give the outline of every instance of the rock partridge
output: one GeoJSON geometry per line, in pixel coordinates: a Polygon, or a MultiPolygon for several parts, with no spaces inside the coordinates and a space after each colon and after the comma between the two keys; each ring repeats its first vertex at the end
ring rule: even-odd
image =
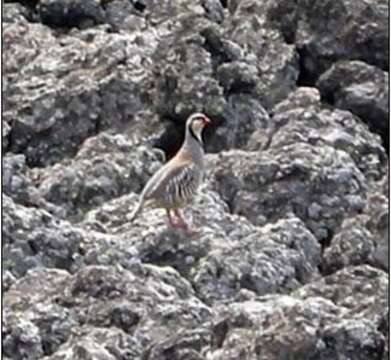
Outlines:
{"type": "Polygon", "coordinates": [[[204,128],[211,121],[208,117],[201,113],[194,113],[187,119],[185,137],[184,141],[180,149],[175,156],[155,173],[149,180],[142,191],[138,204],[128,219],[132,221],[138,216],[146,204],[165,209],[168,219],[170,225],[175,228],[181,228],[188,232],[192,232],[181,214],[180,209],[187,205],[193,198],[202,180],[204,167],[204,152],[202,139],[201,135],[204,128]]]}

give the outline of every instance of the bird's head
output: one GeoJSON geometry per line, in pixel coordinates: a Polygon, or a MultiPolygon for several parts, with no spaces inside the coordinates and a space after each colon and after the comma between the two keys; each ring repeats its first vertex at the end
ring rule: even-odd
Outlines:
{"type": "Polygon", "coordinates": [[[186,123],[186,131],[190,133],[190,135],[194,136],[195,137],[200,141],[202,142],[201,134],[205,126],[211,122],[211,120],[205,115],[201,113],[193,113],[188,119],[186,123]]]}

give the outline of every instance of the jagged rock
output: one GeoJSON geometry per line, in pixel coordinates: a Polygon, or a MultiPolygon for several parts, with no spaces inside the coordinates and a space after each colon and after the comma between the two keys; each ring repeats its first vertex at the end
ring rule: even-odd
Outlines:
{"type": "Polygon", "coordinates": [[[114,31],[126,30],[127,31],[133,31],[141,29],[142,27],[146,28],[146,22],[144,18],[137,15],[133,5],[132,6],[131,1],[125,0],[116,0],[107,2],[105,5],[105,21],[109,24],[114,31]]]}
{"type": "Polygon", "coordinates": [[[324,359],[319,356],[324,345],[322,338],[322,327],[336,320],[341,311],[331,302],[320,298],[311,298],[305,301],[299,301],[287,295],[270,296],[252,300],[220,306],[217,310],[218,314],[214,324],[214,345],[210,359],[235,359],[243,357],[250,359],[268,359],[311,358],[324,359]]]}
{"type": "Polygon", "coordinates": [[[9,144],[9,135],[11,131],[11,127],[9,123],[5,120],[5,114],[3,114],[2,127],[2,149],[4,153],[8,150],[9,144]]]}
{"type": "Polygon", "coordinates": [[[51,360],[58,360],[71,353],[74,359],[101,356],[105,358],[124,358],[169,359],[174,355],[180,359],[236,359],[242,356],[252,359],[279,359],[291,356],[323,359],[336,358],[338,354],[357,359],[381,359],[386,350],[385,337],[379,327],[386,318],[386,309],[388,280],[386,273],[367,266],[349,268],[300,288],[291,295],[272,295],[218,304],[213,315],[207,307],[203,306],[194,298],[191,286],[174,271],[153,266],[134,263],[129,270],[100,266],[90,266],[71,276],[64,271],[52,270],[37,270],[29,272],[25,278],[18,281],[5,296],[4,301],[8,309],[15,309],[13,313],[6,311],[5,344],[6,355],[14,357],[29,345],[29,359],[37,359],[43,356],[42,343],[46,339],[45,354],[51,360]],[[62,324],[73,324],[72,331],[61,339],[57,327],[59,323],[56,317],[45,318],[46,310],[53,309],[53,305],[65,312],[70,306],[73,310],[62,324]],[[14,353],[9,353],[15,344],[21,345],[20,330],[22,325],[27,329],[37,329],[29,333],[28,342],[18,347],[14,353]],[[39,324],[45,319],[48,332],[40,334],[35,324],[39,324]],[[20,314],[26,314],[30,324],[14,321],[20,314]],[[63,341],[54,353],[47,346],[55,344],[55,338],[63,341]]]}
{"type": "Polygon", "coordinates": [[[224,20],[225,15],[224,14],[224,9],[221,1],[219,0],[202,0],[201,3],[204,8],[206,13],[206,17],[217,23],[221,24],[224,20]]]}
{"type": "MultiPolygon", "coordinates": [[[[200,32],[201,35],[204,39],[204,47],[212,56],[212,60],[214,67],[217,71],[216,75],[220,81],[224,81],[226,86],[230,86],[233,82],[220,76],[218,69],[220,65],[228,64],[232,61],[234,63],[233,68],[236,63],[238,68],[243,67],[252,70],[251,66],[244,62],[242,63],[244,53],[244,49],[237,43],[230,39],[229,35],[225,34],[223,28],[211,23],[207,23],[200,32]]],[[[240,72],[237,72],[236,81],[240,83],[247,83],[247,81],[240,81],[240,72]]]]}
{"type": "MultiPolygon", "coordinates": [[[[339,267],[347,262],[354,264],[368,263],[380,268],[388,271],[389,267],[389,238],[388,234],[389,224],[389,219],[388,198],[380,193],[377,189],[373,189],[368,195],[365,208],[362,213],[346,221],[346,226],[342,226],[341,233],[336,234],[331,243],[331,247],[325,250],[325,259],[328,264],[339,265],[339,267]]],[[[382,184],[376,183],[377,187],[382,184]]]]}
{"type": "Polygon", "coordinates": [[[306,299],[314,297],[321,297],[333,301],[334,304],[344,309],[344,318],[360,319],[365,318],[371,321],[375,327],[379,327],[388,315],[389,310],[387,304],[388,281],[387,274],[383,271],[366,265],[360,266],[351,266],[316,281],[308,284],[297,290],[294,294],[302,299],[306,299]]]}
{"type": "Polygon", "coordinates": [[[8,291],[9,289],[16,280],[16,279],[12,274],[9,270],[5,271],[2,278],[3,284],[3,288],[4,292],[8,291]]]}
{"type": "Polygon", "coordinates": [[[176,26],[175,21],[184,17],[201,17],[205,15],[205,9],[199,1],[195,2],[191,0],[180,0],[176,1],[166,0],[132,0],[133,7],[149,19],[150,23],[161,29],[163,33],[173,33],[176,26]],[[171,28],[173,24],[175,28],[171,28]]]}
{"type": "Polygon", "coordinates": [[[34,171],[29,168],[26,163],[26,157],[22,154],[17,154],[7,153],[3,160],[3,172],[2,176],[3,186],[3,191],[5,195],[9,196],[12,200],[18,204],[29,207],[29,206],[42,208],[52,214],[62,217],[64,216],[64,209],[45,201],[42,197],[34,182],[34,177],[33,173],[34,171]]]}
{"type": "Polygon", "coordinates": [[[97,328],[89,326],[82,326],[70,337],[69,341],[62,345],[57,352],[50,356],[45,358],[45,360],[62,360],[69,357],[73,359],[115,360],[118,359],[137,359],[142,350],[139,343],[133,337],[114,327],[110,328],[97,328]]]}
{"type": "MultiPolygon", "coordinates": [[[[194,34],[182,38],[179,42],[172,44],[163,42],[160,46],[155,55],[157,82],[156,96],[157,110],[161,116],[183,121],[194,111],[204,112],[211,117],[222,117],[223,112],[226,105],[226,101],[223,96],[223,89],[219,84],[217,80],[213,78],[212,56],[202,47],[203,43],[203,39],[200,35],[194,34]]],[[[184,22],[183,27],[190,25],[184,22]]]]}
{"type": "MultiPolygon", "coordinates": [[[[330,146],[348,153],[360,170],[365,174],[368,183],[377,181],[385,175],[387,157],[380,141],[379,137],[370,132],[367,126],[349,112],[336,109],[330,109],[322,105],[320,101],[320,93],[316,88],[300,87],[289,95],[288,98],[276,105],[273,110],[274,114],[269,126],[272,131],[271,148],[280,149],[286,146],[300,143],[321,146],[330,146]]],[[[253,133],[248,146],[248,150],[259,150],[264,146],[265,140],[264,130],[258,130],[253,133]]]]}
{"type": "Polygon", "coordinates": [[[3,334],[3,348],[5,354],[16,360],[36,360],[41,359],[44,354],[39,333],[39,328],[30,321],[22,318],[12,326],[8,323],[7,315],[5,316],[3,334]]]}
{"type": "Polygon", "coordinates": [[[318,239],[324,241],[331,238],[346,216],[359,212],[364,206],[364,202],[367,185],[364,177],[348,154],[326,145],[320,146],[312,146],[308,144],[298,142],[276,148],[272,148],[265,152],[250,152],[235,150],[221,153],[217,159],[210,165],[214,188],[229,205],[232,212],[245,216],[255,224],[262,225],[268,222],[272,222],[293,213],[302,220],[318,239]]]}
{"type": "Polygon", "coordinates": [[[167,223],[165,211],[161,209],[146,208],[132,224],[126,219],[137,202],[137,197],[133,194],[116,199],[101,206],[87,213],[82,224],[83,227],[87,227],[94,231],[94,236],[87,237],[83,243],[84,261],[88,264],[100,264],[109,265],[118,263],[127,268],[133,259],[137,259],[162,266],[171,266],[180,272],[182,276],[187,277],[190,272],[196,265],[200,259],[207,255],[210,249],[220,249],[240,241],[243,237],[252,233],[255,229],[246,219],[242,219],[237,216],[228,214],[226,205],[215,192],[210,191],[207,187],[203,187],[190,209],[185,209],[185,216],[197,232],[194,236],[189,236],[181,231],[169,229],[167,223]],[[105,233],[99,235],[99,231],[105,233]]]}
{"type": "MultiPolygon", "coordinates": [[[[8,55],[4,60],[4,65],[5,77],[7,88],[13,85],[12,81],[19,75],[17,71],[23,68],[27,68],[40,53],[40,51],[43,51],[42,47],[49,47],[54,48],[56,45],[56,41],[50,29],[49,29],[41,24],[19,23],[11,23],[5,25],[4,32],[4,51],[7,51],[8,55]]],[[[11,97],[7,95],[5,105],[9,103],[11,97]]]]}
{"type": "Polygon", "coordinates": [[[50,167],[35,170],[34,174],[40,195],[49,202],[65,209],[68,215],[82,215],[85,211],[106,201],[133,191],[139,192],[149,178],[161,165],[159,158],[149,147],[135,147],[131,138],[120,134],[114,135],[102,133],[94,137],[90,137],[83,145],[73,160],[68,160],[50,167]]]}
{"type": "MultiPolygon", "coordinates": [[[[18,320],[22,315],[29,321],[24,328],[32,329],[28,339],[35,346],[31,349],[29,359],[38,359],[44,354],[51,355],[50,359],[60,359],[68,352],[76,358],[87,358],[105,354],[107,358],[133,358],[140,355],[149,343],[161,341],[173,332],[182,328],[191,328],[203,323],[211,314],[210,309],[196,298],[190,284],[171,268],[161,268],[134,262],[129,271],[118,267],[90,266],[80,270],[72,276],[63,271],[45,269],[30,271],[25,278],[15,283],[6,294],[5,302],[8,310],[5,315],[7,319],[6,334],[6,354],[13,355],[12,351],[24,338],[20,339],[21,324],[18,320]]],[[[25,347],[21,346],[17,349],[21,354],[25,347]]]]}
{"type": "Polygon", "coordinates": [[[360,226],[353,220],[345,220],[341,229],[333,238],[329,247],[326,248],[323,255],[324,260],[322,265],[324,273],[331,273],[350,265],[373,264],[374,260],[375,244],[371,233],[364,227],[360,226]]]}
{"type": "Polygon", "coordinates": [[[330,67],[336,60],[362,60],[368,63],[379,67],[384,70],[388,70],[388,4],[383,0],[366,1],[362,0],[349,0],[327,1],[319,0],[313,1],[301,0],[294,3],[284,0],[268,2],[266,11],[270,20],[282,31],[288,42],[294,42],[299,49],[301,61],[301,76],[299,80],[302,84],[312,84],[316,81],[317,77],[330,67]]]}
{"type": "Polygon", "coordinates": [[[389,267],[389,238],[388,234],[389,224],[389,212],[388,205],[389,201],[386,195],[383,195],[379,189],[386,180],[386,176],[382,181],[375,183],[373,189],[369,190],[365,207],[362,213],[345,220],[340,231],[333,238],[329,247],[324,250],[324,272],[329,273],[348,265],[370,264],[388,271],[389,267]]]}
{"type": "Polygon", "coordinates": [[[383,357],[386,348],[384,336],[375,328],[371,322],[363,320],[347,320],[338,324],[332,324],[325,329],[324,334],[325,342],[329,345],[329,349],[327,349],[327,356],[332,357],[343,356],[347,358],[354,358],[360,360],[364,360],[369,358],[381,360],[383,357]],[[360,352],[356,350],[360,348],[360,352]]]}
{"type": "Polygon", "coordinates": [[[27,166],[25,154],[13,154],[9,152],[3,159],[3,172],[2,177],[4,194],[10,197],[16,203],[24,206],[41,208],[56,216],[63,217],[65,216],[65,211],[60,207],[48,202],[43,198],[35,184],[34,175],[34,171],[27,166]]]}
{"type": "MultiPolygon", "coordinates": [[[[368,197],[367,204],[365,211],[366,216],[364,218],[364,222],[374,238],[375,243],[374,262],[376,265],[388,271],[389,269],[389,249],[390,245],[389,234],[389,199],[388,194],[384,195],[375,192],[368,197]]],[[[382,180],[388,183],[387,176],[382,180]]]]}
{"type": "Polygon", "coordinates": [[[54,304],[48,306],[46,300],[59,292],[63,283],[70,275],[65,271],[54,269],[46,269],[36,270],[29,271],[25,277],[15,282],[4,297],[4,302],[6,310],[4,311],[5,323],[5,327],[3,331],[4,347],[4,353],[14,359],[42,359],[43,355],[54,350],[58,344],[66,339],[73,323],[69,318],[69,310],[61,308],[54,304]]]}
{"type": "Polygon", "coordinates": [[[386,125],[388,87],[384,82],[388,69],[388,16],[386,0],[259,0],[86,0],[28,0],[4,3],[3,51],[3,185],[3,352],[6,360],[123,359],[238,360],[329,359],[386,360],[389,354],[388,253],[389,246],[387,137],[371,133],[386,125]],[[146,208],[132,224],[127,218],[138,202],[141,189],[153,173],[178,150],[183,140],[185,118],[193,111],[205,111],[213,123],[203,135],[207,154],[205,180],[194,202],[183,212],[196,232],[191,235],[167,227],[165,209],[146,208]]]}
{"type": "Polygon", "coordinates": [[[180,277],[179,273],[169,267],[159,267],[140,263],[135,261],[128,270],[116,267],[96,266],[89,266],[81,270],[73,276],[63,290],[62,295],[58,299],[59,304],[63,306],[75,305],[78,309],[79,321],[96,326],[113,323],[118,327],[122,327],[127,332],[132,333],[145,343],[150,335],[159,338],[163,338],[177,327],[184,326],[195,326],[211,314],[209,308],[200,302],[194,295],[194,291],[189,282],[180,277]],[[89,317],[86,310],[92,311],[95,317],[89,317]],[[87,296],[91,303],[83,301],[87,296]],[[123,312],[124,316],[116,316],[123,312]],[[153,323],[149,319],[154,319],[153,323]]]}
{"type": "Polygon", "coordinates": [[[271,23],[272,26],[277,28],[281,33],[286,43],[291,44],[295,42],[296,33],[298,25],[299,13],[298,6],[299,6],[298,2],[292,2],[289,0],[280,0],[276,1],[267,1],[263,2],[265,8],[264,10],[266,14],[267,21],[271,23]]]}
{"type": "MultiPolygon", "coordinates": [[[[232,103],[260,101],[253,113],[259,112],[259,107],[269,108],[277,102],[283,99],[295,86],[298,73],[298,59],[293,46],[286,45],[276,31],[265,28],[261,10],[252,20],[244,10],[233,19],[229,19],[227,28],[221,31],[215,25],[196,15],[192,18],[182,17],[175,28],[174,37],[162,42],[155,55],[157,79],[156,100],[157,111],[160,115],[182,123],[192,111],[204,111],[211,117],[218,131],[222,127],[221,134],[232,132],[232,126],[237,129],[254,128],[252,121],[244,114],[243,119],[232,119],[232,103]],[[263,42],[258,42],[259,38],[264,38],[263,42]],[[188,29],[193,29],[190,34],[188,29]],[[167,59],[163,63],[162,58],[167,59]]],[[[242,144],[225,144],[226,140],[222,142],[210,140],[207,147],[208,151],[216,152],[230,145],[237,147],[242,144]]]]}
{"type": "Polygon", "coordinates": [[[143,358],[147,360],[169,360],[174,358],[180,360],[206,360],[202,353],[203,348],[207,346],[210,342],[211,336],[211,331],[207,329],[197,329],[195,330],[190,330],[174,335],[163,341],[151,345],[144,353],[143,358]]]}
{"type": "Polygon", "coordinates": [[[209,304],[217,300],[233,299],[241,289],[248,289],[259,295],[292,290],[318,276],[317,267],[320,261],[320,246],[313,236],[298,219],[292,219],[282,220],[273,225],[269,225],[257,230],[252,234],[231,245],[221,249],[209,251],[208,255],[201,259],[191,274],[195,288],[200,297],[209,304]]]}
{"type": "Polygon", "coordinates": [[[258,76],[258,70],[255,66],[251,64],[247,64],[242,61],[231,61],[233,62],[224,63],[218,67],[217,76],[219,81],[227,92],[233,92],[233,93],[250,91],[254,89],[259,81],[258,76]]]}
{"type": "Polygon", "coordinates": [[[60,268],[70,270],[77,262],[77,255],[82,236],[80,230],[76,229],[70,224],[66,222],[60,221],[45,210],[22,206],[13,202],[13,200],[4,194],[3,201],[4,216],[3,221],[3,251],[5,259],[3,264],[3,268],[10,271],[14,276],[19,277],[25,275],[26,271],[39,266],[60,268]]]}
{"type": "MultiPolygon", "coordinates": [[[[314,289],[314,294],[297,298],[285,295],[273,296],[266,296],[242,302],[235,302],[217,307],[217,314],[213,322],[213,338],[209,359],[237,359],[243,357],[250,359],[287,359],[291,358],[320,359],[335,359],[339,354],[354,359],[366,359],[370,358],[381,359],[386,347],[384,336],[377,328],[375,324],[366,317],[355,316],[354,309],[348,314],[344,308],[343,304],[336,303],[335,299],[321,298],[315,289],[319,289],[319,284],[314,289]],[[343,347],[342,343],[352,345],[343,347]]],[[[346,282],[352,291],[359,291],[356,287],[360,284],[365,288],[367,278],[359,276],[360,268],[355,268],[346,282]]],[[[386,285],[386,276],[378,274],[379,278],[383,283],[383,289],[372,289],[368,291],[377,291],[376,295],[381,297],[386,285]]],[[[365,297],[357,298],[349,297],[350,301],[358,307],[366,302],[365,297]]],[[[372,269],[363,267],[361,271],[367,273],[370,279],[372,269]]],[[[331,291],[340,285],[331,283],[329,287],[331,291]]],[[[343,294],[337,298],[343,300],[343,294]]]]}
{"type": "Polygon", "coordinates": [[[19,279],[15,282],[10,290],[5,297],[4,301],[7,306],[12,309],[18,309],[19,311],[23,311],[38,304],[43,303],[48,299],[60,292],[66,281],[69,281],[71,275],[66,270],[43,268],[38,269],[32,269],[27,272],[25,277],[19,279]]]}
{"type": "Polygon", "coordinates": [[[110,34],[101,29],[93,29],[62,36],[58,41],[49,29],[37,24],[10,24],[5,31],[4,47],[8,54],[5,66],[8,81],[7,90],[8,94],[4,109],[10,112],[9,116],[12,120],[11,150],[18,153],[23,151],[30,165],[48,165],[74,154],[77,148],[85,139],[101,130],[112,128],[122,129],[134,119],[137,113],[146,109],[142,101],[148,90],[148,58],[153,49],[154,39],[152,33],[117,34],[110,34]],[[30,48],[29,54],[25,54],[25,47],[30,48]],[[44,42],[36,42],[37,38],[42,38],[44,42]],[[148,38],[148,45],[141,42],[148,38]],[[135,42],[136,38],[140,39],[138,46],[135,42]]]}
{"type": "Polygon", "coordinates": [[[198,233],[189,237],[181,231],[167,230],[164,210],[146,209],[133,225],[126,222],[126,216],[136,204],[135,197],[129,196],[116,200],[88,213],[84,221],[84,226],[89,226],[96,231],[102,227],[107,235],[90,237],[88,242],[83,243],[84,261],[89,264],[120,264],[126,268],[132,263],[132,259],[137,259],[162,266],[172,266],[184,277],[191,279],[199,297],[210,303],[220,299],[234,298],[241,289],[249,289],[259,294],[263,294],[276,291],[281,288],[288,289],[296,288],[301,283],[305,283],[311,278],[319,275],[317,267],[320,263],[320,246],[316,240],[298,219],[293,218],[262,228],[256,228],[243,218],[227,214],[227,207],[214,193],[204,187],[195,202],[187,212],[188,217],[192,216],[194,225],[199,226],[198,233]]]}
{"type": "Polygon", "coordinates": [[[5,22],[10,23],[14,22],[16,23],[30,21],[32,20],[32,15],[28,8],[20,3],[7,3],[7,2],[3,4],[3,8],[2,19],[5,22]]]}
{"type": "Polygon", "coordinates": [[[269,116],[267,112],[262,106],[258,100],[252,96],[247,94],[233,94],[228,97],[228,105],[226,109],[226,115],[224,120],[219,125],[207,140],[206,145],[206,151],[215,153],[222,150],[238,148],[245,148],[252,134],[257,130],[267,135],[270,122],[269,116]]]}
{"type": "Polygon", "coordinates": [[[9,154],[3,158],[3,168],[2,181],[4,194],[8,195],[10,197],[15,201],[22,204],[28,204],[30,200],[32,183],[26,174],[27,169],[25,156],[22,154],[17,155],[9,154]]]}
{"type": "Polygon", "coordinates": [[[384,46],[388,39],[387,28],[388,17],[387,12],[387,4],[382,0],[369,2],[361,0],[359,1],[342,0],[337,2],[331,1],[316,1],[315,4],[303,1],[305,17],[308,23],[300,22],[297,37],[299,44],[302,44],[304,49],[308,50],[309,56],[314,58],[360,59],[384,69],[388,67],[387,63],[388,53],[387,48],[384,46]],[[311,50],[315,50],[312,54],[311,55],[311,50]],[[310,40],[307,39],[310,34],[310,40]],[[314,32],[312,36],[310,32],[314,32]]]}
{"type": "MultiPolygon", "coordinates": [[[[336,63],[320,77],[317,84],[322,95],[327,100],[339,108],[349,110],[368,124],[371,130],[381,135],[384,139],[388,139],[389,133],[389,113],[388,102],[389,98],[388,79],[388,74],[377,67],[369,65],[359,61],[341,61],[336,63]]],[[[387,140],[384,143],[388,149],[387,140]]]]}
{"type": "Polygon", "coordinates": [[[299,58],[294,46],[285,43],[283,38],[278,31],[273,29],[267,25],[265,13],[265,6],[263,2],[249,1],[239,2],[230,22],[227,26],[225,33],[227,37],[241,46],[244,50],[241,59],[251,70],[254,66],[258,71],[258,76],[252,80],[257,85],[253,91],[261,100],[262,105],[268,109],[286,97],[291,91],[295,89],[297,80],[299,75],[299,58]]]}

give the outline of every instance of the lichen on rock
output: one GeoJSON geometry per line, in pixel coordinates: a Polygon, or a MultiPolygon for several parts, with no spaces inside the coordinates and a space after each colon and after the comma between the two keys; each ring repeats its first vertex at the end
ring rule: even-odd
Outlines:
{"type": "Polygon", "coordinates": [[[388,16],[386,0],[259,0],[163,0],[41,0],[6,2],[3,7],[3,207],[3,354],[7,360],[121,359],[148,360],[327,359],[382,360],[388,359],[389,311],[387,300],[389,283],[388,72],[388,16]],[[167,226],[164,209],[146,208],[132,224],[128,219],[146,182],[182,145],[186,116],[195,111],[205,112],[213,123],[205,132],[206,176],[195,201],[183,212],[198,231],[191,235],[167,226]]]}

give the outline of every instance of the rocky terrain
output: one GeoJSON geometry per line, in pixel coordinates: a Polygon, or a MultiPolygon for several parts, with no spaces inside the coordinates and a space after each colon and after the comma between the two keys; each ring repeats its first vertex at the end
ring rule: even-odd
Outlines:
{"type": "Polygon", "coordinates": [[[3,354],[5,360],[126,360],[385,360],[389,357],[388,158],[389,109],[388,66],[388,2],[384,0],[28,0],[3,3],[3,270],[3,354]],[[206,179],[194,204],[185,211],[200,232],[191,236],[167,227],[163,210],[147,209],[132,225],[126,220],[147,180],[182,144],[185,118],[193,111],[204,111],[214,122],[205,133],[207,164],[206,179]]]}

